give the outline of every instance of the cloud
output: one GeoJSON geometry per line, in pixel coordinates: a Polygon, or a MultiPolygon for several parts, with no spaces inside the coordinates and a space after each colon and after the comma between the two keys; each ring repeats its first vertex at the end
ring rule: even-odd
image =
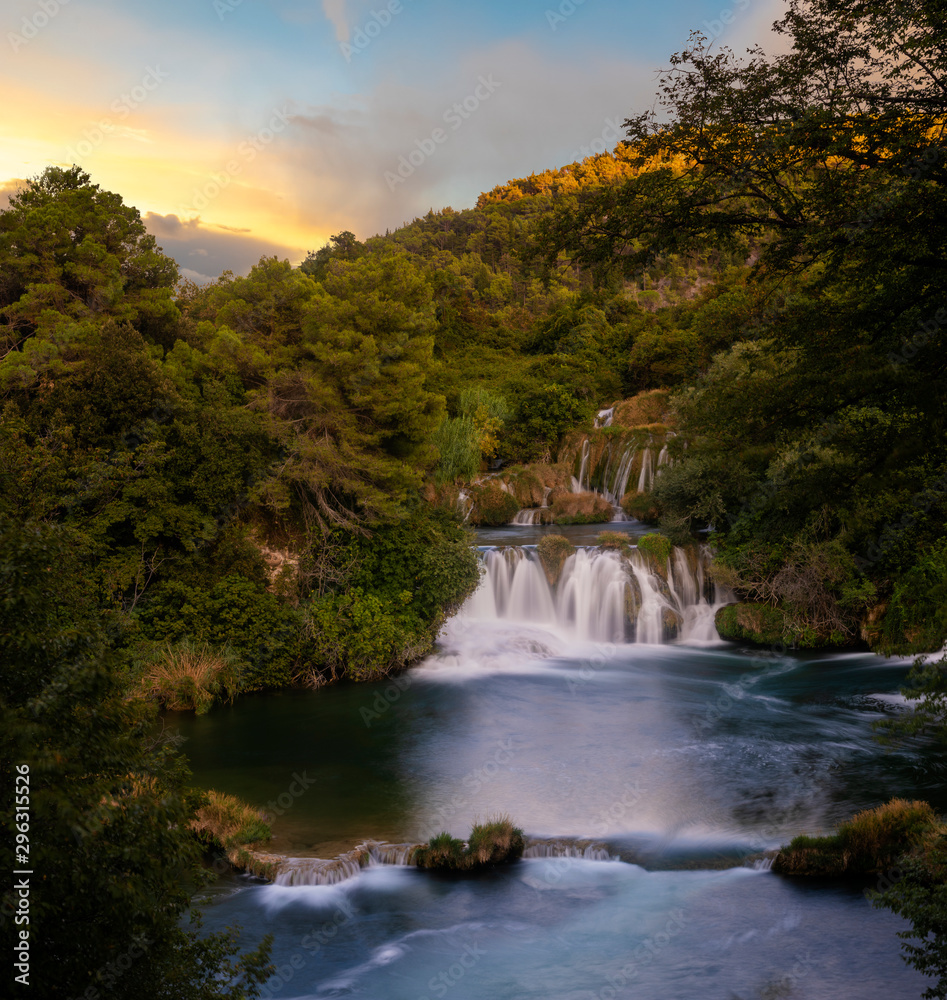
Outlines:
{"type": "Polygon", "coordinates": [[[322,0],[323,8],[326,18],[334,25],[337,42],[347,42],[350,37],[350,29],[348,21],[346,0],[322,0]]]}
{"type": "Polygon", "coordinates": [[[361,94],[337,96],[331,103],[303,105],[294,116],[293,135],[279,151],[286,174],[293,179],[293,207],[313,227],[332,234],[349,228],[362,238],[396,227],[431,209],[472,207],[480,192],[531,172],[565,165],[586,149],[613,148],[622,136],[619,123],[636,108],[651,104],[655,87],[652,69],[632,67],[626,62],[575,51],[570,61],[540,51],[523,41],[507,40],[470,50],[434,78],[414,87],[400,82],[394,68],[361,94]]]}
{"type": "Polygon", "coordinates": [[[11,197],[17,193],[25,187],[28,182],[24,179],[16,178],[0,183],[0,211],[7,209],[9,206],[11,197]]]}
{"type": "Polygon", "coordinates": [[[306,255],[304,249],[279,244],[226,227],[205,225],[199,218],[184,220],[173,214],[163,215],[150,212],[142,217],[149,233],[155,236],[165,253],[178,262],[182,276],[201,283],[213,280],[227,269],[245,275],[262,257],[276,256],[297,263],[306,255]],[[200,272],[188,266],[199,261],[200,272]]]}

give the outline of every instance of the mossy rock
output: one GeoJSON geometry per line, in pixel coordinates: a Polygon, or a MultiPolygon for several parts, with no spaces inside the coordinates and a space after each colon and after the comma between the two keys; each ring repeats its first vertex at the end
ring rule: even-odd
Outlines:
{"type": "Polygon", "coordinates": [[[629,571],[624,594],[624,609],[626,623],[632,631],[636,627],[638,617],[642,604],[642,596],[640,584],[634,574],[629,571]]]}
{"type": "Polygon", "coordinates": [[[628,535],[621,532],[607,531],[603,531],[596,537],[596,545],[603,549],[616,551],[624,555],[630,551],[631,545],[628,535]]]}
{"type": "Polygon", "coordinates": [[[683,620],[680,614],[672,608],[665,607],[662,611],[662,621],[664,642],[672,641],[680,637],[681,632],[683,625],[683,620]]]}
{"type": "Polygon", "coordinates": [[[575,552],[575,548],[569,540],[563,536],[553,534],[544,536],[537,545],[537,551],[548,582],[552,587],[557,583],[565,561],[575,552]]]}

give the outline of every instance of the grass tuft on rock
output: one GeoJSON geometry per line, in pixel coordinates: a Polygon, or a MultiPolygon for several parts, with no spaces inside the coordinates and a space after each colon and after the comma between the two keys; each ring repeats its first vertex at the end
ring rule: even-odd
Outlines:
{"type": "Polygon", "coordinates": [[[604,531],[597,536],[596,545],[603,549],[616,551],[625,556],[630,550],[631,546],[629,538],[626,534],[620,532],[604,531]]]}
{"type": "Polygon", "coordinates": [[[880,806],[857,813],[849,820],[839,825],[835,834],[824,836],[801,835],[794,838],[787,847],[782,848],[773,863],[773,871],[783,874],[825,876],[872,873],[887,870],[901,857],[913,849],[932,832],[940,828],[936,814],[927,802],[896,798],[880,806]]]}
{"type": "Polygon", "coordinates": [[[657,532],[638,537],[637,544],[638,551],[649,557],[659,570],[664,571],[673,550],[673,546],[669,539],[657,532]]]}
{"type": "Polygon", "coordinates": [[[523,831],[514,825],[509,816],[499,815],[483,823],[474,824],[466,845],[445,831],[431,838],[428,844],[419,848],[415,855],[415,863],[419,868],[455,871],[471,871],[493,865],[510,863],[521,858],[525,847],[523,831]]]}
{"type": "Polygon", "coordinates": [[[244,846],[270,840],[271,831],[266,814],[242,801],[235,796],[211,790],[206,795],[190,827],[202,841],[229,852],[244,846]]]}

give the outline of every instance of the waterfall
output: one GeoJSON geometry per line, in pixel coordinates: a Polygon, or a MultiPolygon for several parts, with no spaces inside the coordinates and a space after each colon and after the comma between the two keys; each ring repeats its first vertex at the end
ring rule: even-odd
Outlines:
{"type": "Polygon", "coordinates": [[[580,547],[566,559],[555,585],[550,585],[535,547],[484,548],[481,552],[484,571],[480,586],[460,612],[467,619],[516,621],[550,627],[574,639],[620,643],[634,642],[656,644],[673,640],[709,642],[718,639],[713,619],[718,608],[733,599],[731,593],[720,591],[706,579],[705,567],[709,557],[708,551],[674,548],[666,566],[658,568],[648,556],[634,549],[624,556],[613,550],[580,547]]]}
{"type": "Polygon", "coordinates": [[[608,427],[612,425],[614,411],[614,407],[603,409],[598,412],[593,425],[597,428],[608,427]]]}
{"type": "Polygon", "coordinates": [[[641,469],[637,488],[638,492],[646,492],[650,491],[653,480],[652,463],[652,448],[646,447],[643,451],[641,469]]]}
{"type": "Polygon", "coordinates": [[[292,886],[335,885],[357,876],[364,868],[378,865],[409,866],[414,864],[414,856],[420,844],[397,844],[369,841],[333,859],[283,857],[280,861],[280,869],[274,880],[277,885],[292,886]]]}
{"type": "Polygon", "coordinates": [[[606,488],[603,492],[606,498],[613,504],[619,504],[627,491],[628,482],[637,452],[635,446],[630,446],[624,451],[613,482],[611,491],[606,488]]]}
{"type": "Polygon", "coordinates": [[[572,493],[580,493],[589,491],[588,476],[588,468],[591,449],[591,443],[589,439],[585,438],[582,447],[579,473],[578,478],[572,476],[572,493]]]}
{"type": "Polygon", "coordinates": [[[557,839],[549,840],[533,839],[528,842],[523,854],[523,858],[564,858],[600,861],[613,861],[618,860],[618,856],[612,854],[604,843],[557,839]]]}

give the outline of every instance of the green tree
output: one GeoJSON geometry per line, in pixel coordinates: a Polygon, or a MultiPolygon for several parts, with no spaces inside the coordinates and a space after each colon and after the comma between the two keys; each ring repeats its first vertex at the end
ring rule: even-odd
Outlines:
{"type": "Polygon", "coordinates": [[[3,809],[2,831],[7,868],[32,868],[30,923],[14,929],[30,931],[32,988],[42,997],[69,998],[86,994],[119,998],[232,998],[255,997],[268,975],[268,944],[235,960],[238,950],[233,934],[201,935],[190,911],[189,894],[202,880],[200,847],[188,827],[202,796],[188,789],[186,765],[177,750],[157,734],[154,720],[142,704],[126,700],[113,647],[117,622],[96,609],[84,574],[82,540],[62,528],[0,521],[0,633],[3,637],[3,670],[0,674],[0,754],[6,788],[13,790],[13,766],[29,767],[29,865],[14,864],[15,814],[9,801],[3,809]]]}

